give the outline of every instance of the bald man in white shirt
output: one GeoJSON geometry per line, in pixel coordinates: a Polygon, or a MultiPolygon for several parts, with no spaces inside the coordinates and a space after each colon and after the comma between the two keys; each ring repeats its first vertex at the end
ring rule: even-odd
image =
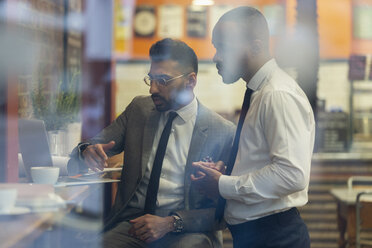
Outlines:
{"type": "MultiPolygon", "coordinates": [[[[306,95],[292,78],[279,68],[269,51],[269,32],[265,17],[256,9],[249,7],[238,7],[222,16],[214,28],[212,42],[216,49],[214,61],[224,83],[231,84],[241,78],[246,82],[247,90],[245,100],[246,115],[241,118],[235,138],[236,152],[230,158],[226,175],[212,168],[216,165],[212,163],[194,162],[194,166],[204,172],[191,176],[195,184],[209,195],[220,195],[220,207],[233,237],[234,247],[281,247],[306,248],[311,247],[307,228],[300,216],[297,207],[307,204],[311,159],[314,145],[315,127],[314,116],[306,95]]],[[[221,167],[222,162],[216,163],[221,167]]]]}

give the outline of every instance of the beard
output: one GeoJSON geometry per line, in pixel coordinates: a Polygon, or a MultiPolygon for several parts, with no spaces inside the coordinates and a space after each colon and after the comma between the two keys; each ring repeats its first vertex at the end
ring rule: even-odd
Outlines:
{"type": "Polygon", "coordinates": [[[151,97],[154,103],[156,109],[160,112],[164,112],[170,110],[172,106],[172,104],[163,97],[158,94],[152,94],[151,97]]]}

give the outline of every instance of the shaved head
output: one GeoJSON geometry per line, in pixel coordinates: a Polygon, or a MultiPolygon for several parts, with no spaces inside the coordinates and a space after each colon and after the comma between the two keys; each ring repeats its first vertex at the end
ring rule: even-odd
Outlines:
{"type": "Polygon", "coordinates": [[[269,48],[269,30],[267,22],[264,16],[256,9],[252,7],[238,7],[226,13],[219,19],[218,23],[227,22],[232,22],[236,24],[238,28],[240,38],[242,42],[246,42],[254,40],[260,40],[268,50],[269,48]]]}

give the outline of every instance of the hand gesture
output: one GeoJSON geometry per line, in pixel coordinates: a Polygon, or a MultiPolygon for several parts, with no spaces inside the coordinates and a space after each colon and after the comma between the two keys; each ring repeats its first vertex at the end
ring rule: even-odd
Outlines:
{"type": "Polygon", "coordinates": [[[216,163],[203,162],[199,161],[192,164],[196,170],[196,175],[194,174],[191,175],[191,180],[196,186],[200,193],[213,198],[219,196],[218,182],[220,177],[225,171],[225,166],[223,162],[219,161],[216,163]]]}
{"type": "Polygon", "coordinates": [[[98,171],[100,170],[102,171],[106,166],[107,168],[107,162],[108,157],[106,153],[108,151],[114,147],[115,143],[114,141],[110,141],[109,143],[105,144],[101,144],[89,145],[83,152],[84,161],[87,166],[94,171],[98,171]]]}

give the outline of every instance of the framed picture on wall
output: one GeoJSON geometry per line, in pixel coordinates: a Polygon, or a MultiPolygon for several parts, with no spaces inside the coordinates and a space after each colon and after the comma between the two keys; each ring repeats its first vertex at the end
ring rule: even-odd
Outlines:
{"type": "Polygon", "coordinates": [[[141,6],[137,6],[135,11],[134,22],[133,21],[134,34],[138,37],[150,37],[154,36],[156,28],[156,23],[155,6],[143,5],[141,6]]]}
{"type": "Polygon", "coordinates": [[[351,55],[349,59],[349,69],[348,76],[349,80],[364,80],[365,76],[366,68],[366,63],[367,57],[364,55],[351,55]]]}
{"type": "Polygon", "coordinates": [[[365,39],[372,40],[372,5],[354,5],[353,10],[353,38],[360,39],[365,39]]]}
{"type": "MultiPolygon", "coordinates": [[[[369,73],[369,80],[372,80],[372,63],[370,63],[370,67],[369,70],[370,68],[369,73]]],[[[372,60],[372,55],[368,55],[370,60],[371,62],[372,60]]]]}
{"type": "Polygon", "coordinates": [[[183,37],[184,11],[183,7],[179,5],[161,5],[158,10],[159,12],[159,20],[158,33],[159,37],[164,38],[174,38],[178,39],[183,37]]]}
{"type": "Polygon", "coordinates": [[[192,5],[194,6],[189,6],[187,9],[187,23],[186,27],[187,31],[187,35],[190,37],[204,38],[206,36],[207,30],[207,17],[206,19],[207,13],[207,8],[203,6],[196,6],[192,5]]]}
{"type": "Polygon", "coordinates": [[[114,7],[114,49],[116,54],[122,56],[129,56],[131,51],[133,35],[132,29],[133,25],[133,17],[134,9],[133,5],[127,3],[120,0],[116,0],[114,7]]]}

